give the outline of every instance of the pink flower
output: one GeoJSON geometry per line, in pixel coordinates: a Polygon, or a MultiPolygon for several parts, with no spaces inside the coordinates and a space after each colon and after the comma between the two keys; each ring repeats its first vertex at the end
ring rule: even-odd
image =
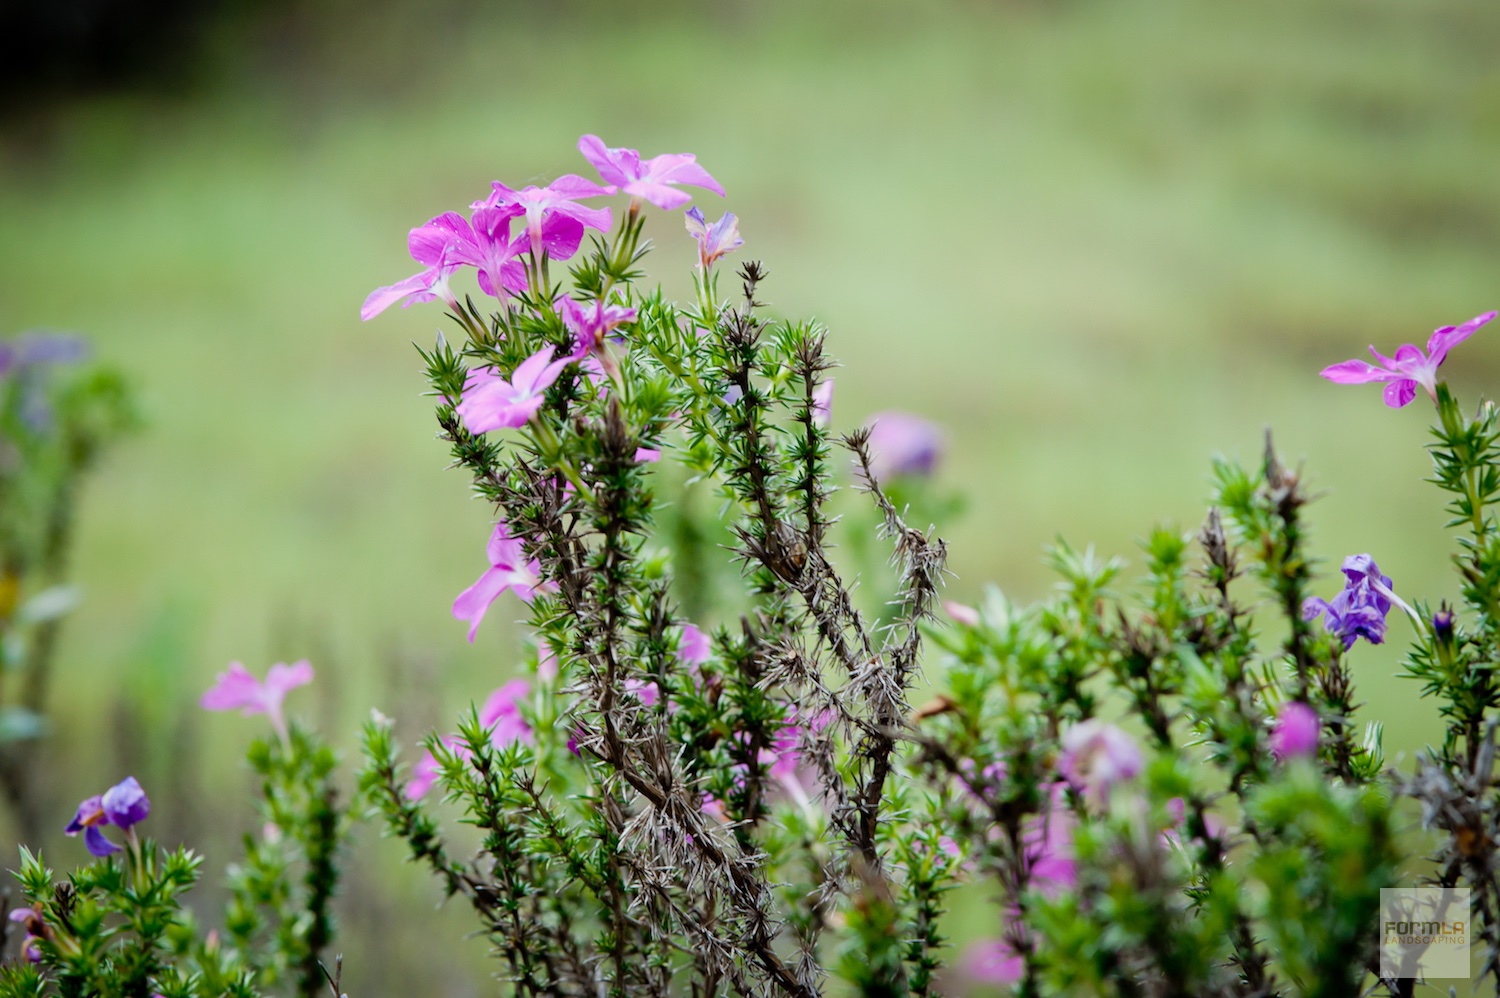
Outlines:
{"type": "Polygon", "coordinates": [[[1397,350],[1394,358],[1386,357],[1375,350],[1373,345],[1368,349],[1381,365],[1377,367],[1361,360],[1354,359],[1330,366],[1320,372],[1322,377],[1339,384],[1357,384],[1377,381],[1386,382],[1384,401],[1389,407],[1400,408],[1411,402],[1419,385],[1436,401],[1436,373],[1452,347],[1463,341],[1497,316],[1496,311],[1489,311],[1459,326],[1440,326],[1429,338],[1426,352],[1411,344],[1404,344],[1397,350]]]}
{"type": "Polygon", "coordinates": [[[544,391],[557,380],[561,371],[575,359],[569,356],[552,362],[555,346],[548,345],[519,364],[508,381],[499,375],[496,368],[480,368],[469,371],[462,399],[455,408],[470,433],[479,434],[500,428],[517,428],[525,425],[537,412],[545,401],[544,391]]]}
{"type": "Polygon", "coordinates": [[[1112,787],[1137,775],[1143,766],[1141,751],[1133,739],[1119,727],[1094,719],[1075,724],[1062,737],[1063,752],[1059,760],[1059,769],[1074,787],[1097,800],[1105,800],[1112,787]]]}
{"type": "Polygon", "coordinates": [[[812,420],[814,425],[825,428],[829,426],[831,419],[831,403],[834,390],[834,381],[831,377],[822,382],[814,389],[812,397],[812,420]]]}
{"type": "Polygon", "coordinates": [[[643,199],[664,210],[671,210],[690,202],[691,196],[677,189],[675,185],[686,184],[707,189],[723,197],[724,191],[716,180],[697,164],[695,156],[688,154],[664,154],[642,162],[637,150],[607,147],[596,135],[584,135],[578,142],[579,151],[598,171],[605,183],[614,185],[633,198],[643,199]]]}
{"type": "Polygon", "coordinates": [[[743,245],[744,241],[739,234],[736,215],[727,212],[716,222],[709,226],[701,210],[695,206],[685,213],[686,229],[699,244],[700,266],[705,272],[721,257],[743,245]]]}
{"type": "Polygon", "coordinates": [[[1018,981],[1024,973],[1024,961],[1013,949],[1010,943],[1003,939],[984,939],[973,942],[966,947],[960,959],[960,964],[967,975],[976,982],[995,985],[1007,985],[1018,981]]]}
{"type": "Polygon", "coordinates": [[[1279,761],[1315,755],[1318,747],[1321,723],[1316,711],[1306,704],[1293,701],[1284,705],[1279,713],[1271,734],[1271,745],[1273,754],[1279,761]]]}
{"type": "Polygon", "coordinates": [[[453,617],[470,622],[468,638],[473,643],[479,625],[492,602],[509,588],[524,602],[530,603],[538,589],[544,591],[550,584],[543,582],[539,558],[526,561],[521,541],[509,535],[506,522],[502,520],[496,524],[487,546],[487,555],[491,565],[475,583],[459,594],[452,606],[453,617]]]}
{"type": "Polygon", "coordinates": [[[557,655],[546,641],[540,641],[538,648],[538,660],[536,672],[539,680],[545,683],[549,683],[556,679],[559,671],[557,655]]]}
{"type": "Polygon", "coordinates": [[[240,710],[243,716],[266,714],[284,744],[288,735],[282,707],[286,694],[291,690],[313,682],[314,670],[306,659],[293,664],[277,663],[270,667],[264,681],[258,680],[239,662],[231,662],[227,671],[219,674],[215,685],[203,694],[200,700],[201,708],[213,711],[240,710]]]}
{"type": "Polygon", "coordinates": [[[612,226],[612,214],[609,208],[594,209],[576,203],[578,199],[611,195],[615,193],[614,187],[602,187],[570,173],[558,178],[546,187],[529,186],[517,192],[498,181],[492,183],[493,193],[485,201],[473,203],[472,208],[499,208],[509,217],[524,216],[526,220],[526,238],[528,247],[538,251],[545,249],[553,260],[566,260],[576,253],[586,227],[605,232],[612,226]]]}
{"type": "Polygon", "coordinates": [[[878,480],[907,475],[931,475],[935,470],[944,448],[943,433],[935,424],[909,413],[897,411],[887,411],[872,416],[869,443],[872,469],[878,480]]]}

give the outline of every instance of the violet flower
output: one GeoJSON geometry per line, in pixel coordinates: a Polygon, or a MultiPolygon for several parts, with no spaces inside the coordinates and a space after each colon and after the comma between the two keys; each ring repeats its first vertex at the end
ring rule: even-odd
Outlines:
{"type": "Polygon", "coordinates": [[[82,830],[85,835],[85,844],[89,852],[96,857],[105,857],[120,851],[121,847],[112,842],[103,835],[101,827],[111,825],[121,829],[129,835],[133,826],[146,818],[150,812],[150,801],[139,783],[132,775],[101,794],[89,798],[80,803],[74,818],[64,830],[66,835],[75,836],[82,830]]]}
{"type": "Polygon", "coordinates": [[[286,694],[291,690],[313,682],[314,670],[306,659],[293,664],[277,663],[270,667],[264,681],[259,680],[239,662],[231,662],[227,670],[218,675],[214,686],[204,693],[200,700],[201,708],[212,711],[241,710],[242,716],[266,714],[284,745],[288,743],[288,733],[282,707],[286,694]]]}
{"type": "Polygon", "coordinates": [[[1142,753],[1132,737],[1116,726],[1094,718],[1074,725],[1062,737],[1062,752],[1058,764],[1059,770],[1076,789],[1097,801],[1106,800],[1111,787],[1137,776],[1143,765],[1142,753]]]}
{"type": "Polygon", "coordinates": [[[1318,747],[1321,724],[1319,717],[1315,710],[1307,704],[1293,701],[1284,705],[1279,713],[1271,734],[1271,746],[1274,757],[1279,761],[1310,756],[1316,753],[1318,747]]]}
{"type": "Polygon", "coordinates": [[[699,244],[700,266],[705,273],[721,257],[743,245],[744,241],[739,234],[736,215],[727,212],[716,222],[709,226],[700,208],[694,206],[685,213],[686,229],[699,244]]]}
{"type": "Polygon", "coordinates": [[[506,590],[513,590],[522,601],[530,604],[536,592],[549,587],[540,576],[541,567],[539,559],[526,560],[521,542],[509,534],[506,521],[496,523],[487,547],[487,555],[491,565],[474,584],[464,590],[454,601],[452,609],[454,618],[469,621],[468,639],[472,643],[482,620],[491,604],[506,590]]]}
{"type": "Polygon", "coordinates": [[[1341,569],[1346,578],[1346,587],[1329,602],[1317,597],[1307,598],[1302,607],[1302,619],[1310,621],[1323,616],[1326,630],[1341,639],[1346,651],[1361,636],[1373,644],[1382,644],[1387,628],[1386,618],[1393,602],[1415,617],[1414,611],[1394,593],[1390,579],[1382,574],[1370,554],[1359,554],[1346,557],[1341,569]]]}
{"type": "Polygon", "coordinates": [[[570,258],[576,253],[586,227],[605,232],[612,226],[612,214],[609,208],[590,208],[576,203],[578,199],[612,195],[616,188],[602,187],[576,175],[569,174],[558,178],[546,187],[529,186],[517,192],[497,180],[492,183],[493,193],[484,201],[473,204],[472,209],[499,208],[510,216],[525,216],[528,247],[539,252],[544,248],[552,259],[562,261],[570,258]]]}
{"type": "Polygon", "coordinates": [[[1488,311],[1458,326],[1439,327],[1429,338],[1426,352],[1414,345],[1404,344],[1397,350],[1394,358],[1383,356],[1372,345],[1369,349],[1381,366],[1376,366],[1362,360],[1354,359],[1330,366],[1320,372],[1321,376],[1337,384],[1358,384],[1372,382],[1387,382],[1383,395],[1387,406],[1398,408],[1410,404],[1419,385],[1436,401],[1437,372],[1452,347],[1463,341],[1497,316],[1496,311],[1488,311]]]}
{"type": "Polygon", "coordinates": [[[871,416],[870,423],[869,448],[871,456],[871,469],[879,480],[908,475],[927,476],[934,472],[943,452],[944,440],[942,431],[936,424],[909,413],[897,411],[887,411],[871,416]]]}
{"type": "Polygon", "coordinates": [[[689,202],[692,196],[677,189],[675,185],[686,184],[703,188],[723,196],[725,190],[697,162],[693,154],[664,154],[642,162],[639,152],[633,149],[607,147],[598,136],[584,135],[579,139],[578,150],[598,171],[605,183],[614,185],[634,199],[645,200],[664,210],[672,210],[689,202]]]}
{"type": "Polygon", "coordinates": [[[555,382],[564,368],[575,360],[569,355],[553,362],[555,347],[550,344],[518,364],[508,381],[494,368],[477,368],[469,371],[462,397],[455,409],[470,433],[477,435],[501,428],[518,428],[528,423],[545,402],[544,391],[555,382]]]}

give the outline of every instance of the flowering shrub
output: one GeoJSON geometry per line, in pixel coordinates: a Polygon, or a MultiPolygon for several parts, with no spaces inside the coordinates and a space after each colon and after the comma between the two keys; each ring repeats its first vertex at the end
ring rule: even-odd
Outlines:
{"type": "MultiPolygon", "coordinates": [[[[942,432],[914,415],[885,411],[840,438],[831,434],[832,363],[819,325],[770,317],[759,297],[768,273],[752,260],[728,277],[724,257],[743,248],[736,217],[684,210],[684,228],[698,246],[693,302],[683,307],[644,284],[645,219],[724,189],[690,154],[648,158],[585,135],[578,148],[597,173],[517,190],[499,182],[464,215],[447,211],[409,233],[417,274],[372,292],[360,313],[369,320],[396,303],[444,302],[459,332],[422,352],[441,437],[495,515],[479,575],[451,606],[472,641],[492,610],[527,616],[531,640],[523,677],[508,679],[408,765],[390,720],[377,712],[365,728],[360,792],[373,813],[475,918],[517,995],[920,995],[997,985],[1021,995],[1333,996],[1413,993],[1413,979],[1380,976],[1379,890],[1417,880],[1473,889],[1483,978],[1500,974],[1492,663],[1500,659],[1500,418],[1488,403],[1466,418],[1438,373],[1450,351],[1495,316],[1436,331],[1428,345],[1324,370],[1336,383],[1384,382],[1387,405],[1405,407],[1422,387],[1436,405],[1435,476],[1457,528],[1462,608],[1407,600],[1368,552],[1345,557],[1339,587],[1317,580],[1306,539],[1304,482],[1270,444],[1256,467],[1216,462],[1210,509],[1196,534],[1158,527],[1142,542],[1143,573],[1060,542],[1048,554],[1060,582],[1052,598],[1024,607],[991,589],[980,607],[940,603],[945,544],[907,520],[943,450],[942,432]],[[1393,609],[1409,617],[1415,637],[1405,670],[1440,704],[1448,736],[1408,773],[1385,766],[1378,723],[1360,723],[1350,664],[1361,642],[1384,643],[1393,609]],[[894,574],[864,573],[886,602],[862,599],[847,552],[875,544],[834,513],[845,481],[872,507],[894,574]],[[979,941],[950,945],[954,891],[991,904],[979,941]],[[1433,861],[1412,875],[1413,840],[1398,834],[1402,808],[1421,813],[1433,861]],[[480,832],[475,855],[452,845],[444,807],[480,832]],[[707,513],[692,498],[712,488],[720,506],[707,513]],[[471,270],[482,302],[455,287],[471,270]],[[621,218],[598,199],[626,196],[621,218]]],[[[264,681],[234,663],[202,700],[204,708],[266,715],[275,736],[252,744],[267,826],[232,872],[224,933],[200,935],[177,899],[196,880],[198,859],[138,837],[150,803],[133,778],[82,804],[71,826],[97,859],[60,883],[27,853],[19,955],[0,972],[0,994],[312,994],[337,981],[325,968],[339,853],[354,814],[338,800],[333,752],[282,714],[287,692],[313,679],[308,663],[273,666],[264,681]]]]}

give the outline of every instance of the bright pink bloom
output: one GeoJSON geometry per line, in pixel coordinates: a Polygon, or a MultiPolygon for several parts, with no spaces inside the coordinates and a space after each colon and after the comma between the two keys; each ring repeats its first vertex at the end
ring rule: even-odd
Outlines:
{"type": "Polygon", "coordinates": [[[517,428],[525,425],[545,403],[544,391],[555,382],[564,368],[575,359],[567,356],[553,362],[554,346],[548,345],[519,364],[509,380],[503,379],[495,368],[475,368],[468,373],[463,396],[455,410],[471,434],[479,434],[500,428],[517,428]]]}
{"type": "MultiPolygon", "coordinates": [[[[441,767],[432,751],[428,750],[412,769],[412,774],[403,788],[403,796],[408,800],[416,800],[426,795],[434,784],[441,773],[441,767]]],[[[471,755],[462,739],[453,735],[443,737],[440,741],[445,748],[463,758],[467,759],[471,755]]]]}
{"type": "Polygon", "coordinates": [[[883,481],[894,477],[910,475],[930,476],[935,470],[944,450],[943,432],[936,424],[909,413],[897,411],[887,411],[871,416],[869,443],[872,469],[877,479],[883,481]]]}
{"type": "Polygon", "coordinates": [[[721,257],[743,245],[744,241],[739,234],[736,215],[727,212],[716,222],[709,226],[701,210],[695,206],[685,213],[686,229],[699,244],[700,266],[705,272],[721,257]]]}
{"type": "Polygon", "coordinates": [[[831,403],[834,390],[834,381],[831,377],[822,382],[814,389],[812,397],[812,420],[814,425],[825,428],[829,426],[831,419],[831,403]]]}
{"type": "Polygon", "coordinates": [[[1134,740],[1120,728],[1096,719],[1091,719],[1076,724],[1062,736],[1063,751],[1058,764],[1059,770],[1075,788],[1098,800],[1104,800],[1112,787],[1137,775],[1143,766],[1141,751],[1134,740]]]}
{"type": "Polygon", "coordinates": [[[1015,953],[1010,943],[1002,939],[986,939],[973,942],[966,947],[960,959],[960,965],[969,977],[977,982],[994,985],[1007,985],[1018,981],[1024,973],[1024,959],[1015,953]]]}
{"type": "Polygon", "coordinates": [[[1321,723],[1316,711],[1306,704],[1294,701],[1284,705],[1279,713],[1271,734],[1271,745],[1274,756],[1280,761],[1314,755],[1318,748],[1321,723]]]}
{"type": "Polygon", "coordinates": [[[523,602],[531,602],[536,592],[551,586],[542,580],[539,559],[526,560],[521,542],[509,534],[506,522],[502,520],[496,524],[487,546],[487,554],[491,567],[472,585],[459,594],[452,606],[453,617],[470,623],[468,638],[473,643],[478,628],[490,605],[506,590],[513,590],[523,602]]]}
{"type": "Polygon", "coordinates": [[[1064,783],[1052,784],[1047,811],[1029,818],[1023,837],[1029,863],[1030,883],[1051,893],[1075,887],[1077,880],[1077,864],[1073,853],[1072,832],[1077,819],[1067,806],[1064,783]]]}
{"type": "Polygon", "coordinates": [[[1463,341],[1497,316],[1496,311],[1489,311],[1459,326],[1440,326],[1429,338],[1426,352],[1411,344],[1404,344],[1397,350],[1394,358],[1385,357],[1370,346],[1370,353],[1381,363],[1378,367],[1361,360],[1354,359],[1330,366],[1320,372],[1322,377],[1339,384],[1358,384],[1378,381],[1387,382],[1384,392],[1384,401],[1389,407],[1400,408],[1411,402],[1419,385],[1436,401],[1437,372],[1452,347],[1463,341]]]}
{"type": "Polygon", "coordinates": [[[615,185],[624,193],[649,202],[664,210],[672,210],[689,202],[692,197],[674,186],[680,183],[708,189],[723,197],[723,187],[699,165],[692,154],[664,154],[642,162],[637,150],[607,147],[596,135],[584,135],[578,142],[579,151],[598,171],[605,183],[615,185]]]}
{"type": "Polygon", "coordinates": [[[487,200],[473,204],[473,208],[499,208],[512,217],[521,215],[525,216],[528,245],[539,250],[544,248],[553,260],[566,260],[576,253],[586,227],[605,232],[612,226],[612,214],[609,208],[591,208],[575,203],[580,199],[615,194],[614,187],[602,187],[570,173],[558,178],[546,187],[529,186],[517,192],[498,181],[492,182],[493,192],[487,200]]]}
{"type": "Polygon", "coordinates": [[[306,659],[291,664],[277,663],[270,667],[264,681],[257,679],[240,662],[231,662],[227,671],[219,674],[215,685],[203,694],[199,705],[204,709],[215,711],[240,710],[243,716],[266,714],[283,742],[288,736],[283,711],[284,700],[288,691],[313,682],[314,670],[306,659]]]}

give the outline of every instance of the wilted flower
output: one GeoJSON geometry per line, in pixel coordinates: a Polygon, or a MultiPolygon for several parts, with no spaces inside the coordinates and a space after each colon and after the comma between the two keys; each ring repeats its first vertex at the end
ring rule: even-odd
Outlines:
{"type": "Polygon", "coordinates": [[[1279,760],[1284,761],[1288,759],[1309,756],[1315,753],[1319,744],[1320,720],[1315,710],[1307,704],[1293,701],[1284,705],[1279,713],[1271,734],[1271,744],[1273,755],[1279,760]]]}
{"type": "Polygon", "coordinates": [[[1361,636],[1373,644],[1382,644],[1386,633],[1386,618],[1393,602],[1406,606],[1393,591],[1391,580],[1382,574],[1370,554],[1359,554],[1346,557],[1341,570],[1346,577],[1346,587],[1329,602],[1317,597],[1307,598],[1302,607],[1302,619],[1310,621],[1322,615],[1327,631],[1341,639],[1346,650],[1361,636]]]}
{"type": "Polygon", "coordinates": [[[121,847],[113,843],[102,834],[102,827],[112,825],[129,833],[133,826],[146,818],[150,812],[150,802],[138,781],[132,776],[125,779],[100,795],[88,798],[80,804],[73,820],[65,829],[65,835],[74,836],[82,830],[85,834],[85,843],[89,852],[96,857],[104,857],[120,851],[121,847]]]}
{"type": "Polygon", "coordinates": [[[477,368],[468,372],[463,395],[455,410],[471,434],[479,434],[502,428],[517,428],[523,426],[532,418],[545,402],[544,391],[556,381],[561,371],[575,359],[567,356],[555,361],[551,360],[556,347],[549,345],[518,364],[508,381],[495,368],[477,368]]]}
{"type": "Polygon", "coordinates": [[[243,716],[266,714],[283,742],[287,742],[288,734],[282,708],[285,697],[290,690],[311,683],[314,677],[314,670],[306,659],[292,664],[278,663],[271,665],[264,681],[258,680],[240,662],[231,662],[227,671],[219,674],[215,685],[203,694],[200,700],[200,707],[211,711],[241,710],[243,716]]]}
{"type": "Polygon", "coordinates": [[[1437,372],[1451,348],[1464,340],[1496,317],[1496,311],[1489,311],[1458,326],[1439,327],[1429,338],[1426,352],[1414,345],[1404,344],[1397,350],[1394,358],[1385,357],[1370,346],[1370,351],[1380,364],[1379,368],[1362,360],[1354,359],[1330,366],[1320,372],[1322,377],[1339,384],[1355,384],[1385,381],[1384,400],[1388,406],[1398,408],[1411,402],[1419,385],[1436,401],[1437,372]]]}
{"type": "Polygon", "coordinates": [[[540,575],[541,568],[539,559],[526,560],[521,541],[509,535],[506,521],[496,523],[487,547],[487,556],[492,566],[472,585],[459,594],[452,606],[453,617],[470,622],[468,638],[473,643],[479,625],[492,602],[508,589],[512,590],[525,602],[531,602],[535,592],[546,585],[540,575]]]}
{"type": "Polygon", "coordinates": [[[1062,736],[1063,751],[1058,764],[1059,770],[1075,788],[1098,800],[1106,798],[1110,789],[1117,784],[1132,778],[1140,772],[1143,762],[1140,750],[1133,738],[1116,726],[1093,718],[1076,724],[1062,736]]]}
{"type": "Polygon", "coordinates": [[[869,448],[871,456],[871,469],[879,480],[906,475],[929,475],[934,472],[944,449],[943,433],[936,424],[909,413],[897,411],[887,411],[872,416],[870,422],[869,448]]]}
{"type": "Polygon", "coordinates": [[[602,187],[576,175],[560,176],[546,187],[529,186],[517,192],[497,180],[492,183],[493,192],[487,200],[473,204],[473,208],[497,208],[512,216],[525,216],[527,245],[538,253],[544,248],[553,260],[566,260],[573,256],[579,246],[586,227],[605,232],[612,226],[612,214],[609,208],[590,208],[576,203],[579,199],[611,195],[616,192],[613,187],[602,187]]]}
{"type": "Polygon", "coordinates": [[[696,206],[685,212],[685,222],[687,230],[699,244],[700,266],[705,272],[721,257],[743,245],[744,241],[739,234],[736,215],[727,212],[716,222],[709,226],[701,210],[696,206]]]}
{"type": "Polygon", "coordinates": [[[579,151],[598,171],[602,179],[608,184],[616,185],[623,193],[649,202],[664,210],[676,209],[691,200],[691,195],[677,189],[675,185],[684,184],[705,188],[723,196],[724,192],[716,180],[697,164],[693,154],[664,154],[642,162],[638,152],[632,149],[607,147],[598,136],[584,135],[578,142],[579,151]]]}

